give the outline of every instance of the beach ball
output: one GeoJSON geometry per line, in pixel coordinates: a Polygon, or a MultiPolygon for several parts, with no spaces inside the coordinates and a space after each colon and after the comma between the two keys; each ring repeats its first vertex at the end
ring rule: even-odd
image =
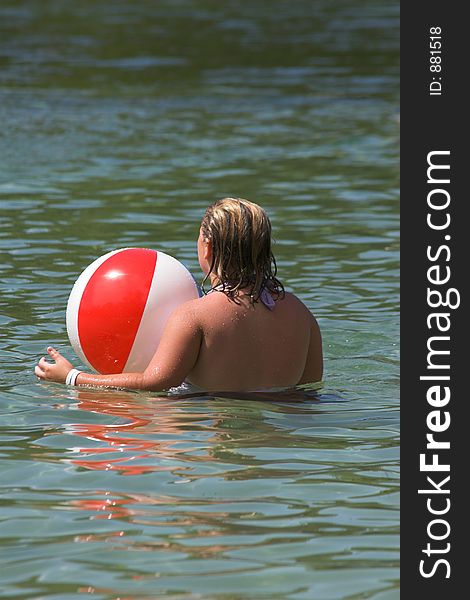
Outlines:
{"type": "Polygon", "coordinates": [[[69,297],[66,314],[67,332],[73,349],[83,362],[101,374],[128,372],[143,372],[156,351],[166,323],[172,311],[182,303],[200,297],[199,289],[192,275],[183,264],[171,256],[162,252],[144,248],[125,248],[110,252],[97,259],[82,272],[75,283],[69,297]]]}

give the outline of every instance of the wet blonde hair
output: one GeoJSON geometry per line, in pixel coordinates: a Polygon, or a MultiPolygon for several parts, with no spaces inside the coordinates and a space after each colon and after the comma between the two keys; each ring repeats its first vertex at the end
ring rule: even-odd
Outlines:
{"type": "Polygon", "coordinates": [[[228,197],[217,201],[206,209],[201,225],[203,238],[212,242],[212,262],[209,270],[202,283],[203,291],[205,282],[212,273],[214,273],[227,296],[236,301],[240,291],[247,288],[253,302],[257,302],[264,287],[278,298],[285,291],[282,283],[276,278],[277,266],[271,247],[271,223],[265,211],[260,206],[245,199],[228,197]]]}

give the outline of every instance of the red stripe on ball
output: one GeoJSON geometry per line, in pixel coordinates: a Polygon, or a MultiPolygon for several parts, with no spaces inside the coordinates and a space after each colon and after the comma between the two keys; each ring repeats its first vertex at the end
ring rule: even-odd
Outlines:
{"type": "Polygon", "coordinates": [[[111,256],[96,269],[85,288],[80,303],[78,314],[78,333],[82,350],[88,361],[95,370],[103,374],[118,373],[122,372],[129,356],[146,304],[157,260],[157,251],[141,248],[124,249],[111,256]]]}

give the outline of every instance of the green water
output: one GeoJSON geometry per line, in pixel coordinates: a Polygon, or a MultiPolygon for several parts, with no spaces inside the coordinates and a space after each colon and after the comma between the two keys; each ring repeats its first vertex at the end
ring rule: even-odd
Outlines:
{"type": "Polygon", "coordinates": [[[6,598],[58,598],[218,600],[266,599],[319,600],[398,599],[398,264],[398,7],[385,1],[229,0],[123,1],[3,0],[0,7],[0,438],[0,596],[6,598]],[[196,238],[203,209],[224,195],[243,196],[263,204],[272,218],[280,278],[316,313],[324,335],[325,383],[317,399],[307,396],[297,403],[239,398],[173,398],[127,392],[76,390],[36,381],[31,370],[49,342],[56,345],[77,364],[65,331],[65,305],[76,276],[95,258],[116,247],[143,246],[160,249],[180,259],[197,276],[196,238]]]}

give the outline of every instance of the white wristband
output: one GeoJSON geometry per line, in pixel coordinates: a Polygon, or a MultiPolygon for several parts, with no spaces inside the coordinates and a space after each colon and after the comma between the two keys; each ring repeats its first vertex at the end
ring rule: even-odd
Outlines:
{"type": "Polygon", "coordinates": [[[69,372],[66,377],[66,379],[65,384],[68,385],[75,386],[77,377],[82,372],[77,369],[73,368],[69,372]]]}

